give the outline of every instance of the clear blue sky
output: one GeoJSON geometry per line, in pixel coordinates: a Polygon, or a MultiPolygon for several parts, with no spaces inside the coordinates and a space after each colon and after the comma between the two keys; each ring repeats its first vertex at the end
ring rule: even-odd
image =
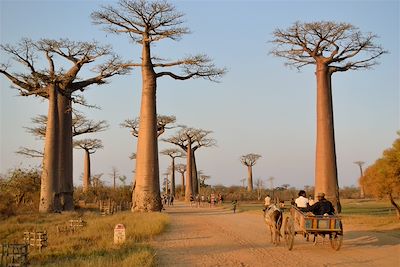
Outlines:
{"type": "MultiPolygon", "coordinates": [[[[399,128],[399,1],[175,1],[176,8],[185,14],[186,24],[193,32],[178,42],[166,41],[158,43],[153,50],[156,55],[173,60],[190,54],[205,53],[214,59],[216,66],[226,67],[229,71],[219,84],[201,80],[177,81],[166,78],[159,81],[157,96],[159,114],[176,115],[178,123],[214,131],[213,136],[217,141],[218,147],[199,149],[197,155],[198,169],[211,176],[210,184],[238,185],[247,174],[239,159],[242,154],[257,153],[263,156],[253,169],[254,179],[260,178],[266,181],[268,177],[275,176],[274,185],[289,184],[300,188],[314,183],[315,132],[316,119],[315,108],[316,87],[313,67],[304,68],[301,72],[284,67],[284,60],[269,55],[273,29],[286,28],[296,21],[305,22],[327,20],[352,23],[364,32],[373,32],[381,37],[376,41],[391,53],[380,58],[381,63],[372,70],[338,73],[333,78],[333,96],[338,169],[340,186],[356,185],[360,171],[353,162],[361,160],[371,165],[392,143],[399,128]]],[[[106,33],[91,23],[90,14],[104,4],[111,4],[115,1],[0,1],[0,42],[14,44],[25,36],[36,40],[43,38],[66,38],[79,41],[95,40],[105,44],[111,44],[116,52],[126,59],[138,61],[140,56],[138,47],[129,42],[128,38],[106,33]]],[[[89,103],[101,106],[102,110],[91,110],[80,108],[90,119],[107,120],[111,126],[109,130],[89,137],[103,139],[104,149],[92,155],[92,174],[104,173],[103,179],[111,181],[109,174],[113,165],[131,180],[134,163],[127,158],[136,148],[136,140],[129,135],[129,131],[118,126],[124,119],[138,116],[140,101],[140,71],[133,71],[130,75],[113,78],[109,84],[98,87],[93,86],[84,94],[89,103]]],[[[23,127],[29,126],[31,117],[47,113],[47,102],[33,97],[27,98],[19,97],[17,91],[9,88],[10,84],[4,77],[0,77],[0,123],[0,173],[6,173],[8,169],[20,166],[37,166],[41,161],[27,159],[14,153],[20,146],[41,149],[43,143],[27,133],[23,127]]],[[[79,150],[74,150],[74,179],[76,184],[81,184],[80,177],[83,170],[83,153],[79,150]]],[[[164,173],[169,163],[169,158],[160,155],[160,174],[164,173]]],[[[8,58],[0,53],[0,62],[7,62],[8,58]]],[[[159,149],[170,147],[167,143],[160,143],[159,149]]],[[[175,133],[170,130],[164,137],[175,133]]]]}

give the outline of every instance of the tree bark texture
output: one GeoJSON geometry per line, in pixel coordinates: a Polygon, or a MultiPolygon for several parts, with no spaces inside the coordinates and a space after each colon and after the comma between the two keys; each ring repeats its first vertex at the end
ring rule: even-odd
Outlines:
{"type": "Polygon", "coordinates": [[[85,149],[84,158],[84,166],[83,183],[83,192],[87,192],[88,191],[90,186],[91,168],[90,159],[90,155],[89,151],[85,149]]]}
{"type": "Polygon", "coordinates": [[[41,176],[41,188],[40,195],[39,212],[44,213],[48,213],[53,212],[59,209],[59,178],[58,163],[59,151],[58,130],[59,126],[58,117],[57,97],[58,91],[54,85],[49,85],[48,98],[49,103],[48,108],[48,119],[46,127],[46,133],[43,162],[43,168],[41,176]]]}
{"type": "Polygon", "coordinates": [[[181,196],[185,196],[185,176],[183,171],[181,174],[182,181],[182,185],[181,196]]]}
{"type": "Polygon", "coordinates": [[[248,168],[248,185],[247,190],[248,192],[252,192],[253,190],[253,183],[252,170],[252,166],[247,166],[248,168]]]}
{"type": "Polygon", "coordinates": [[[150,44],[145,40],[149,38],[144,36],[142,55],[142,92],[139,128],[139,132],[137,148],[136,169],[136,183],[134,205],[134,211],[160,211],[162,208],[159,184],[158,148],[157,139],[157,123],[156,100],[156,75],[153,69],[150,56],[150,44]]]}
{"type": "Polygon", "coordinates": [[[63,210],[74,210],[73,193],[73,145],[72,122],[72,110],[71,101],[69,97],[61,94],[58,94],[58,103],[59,133],[59,145],[60,143],[59,152],[59,187],[61,205],[63,210]]]}
{"type": "Polygon", "coordinates": [[[167,196],[169,191],[168,180],[168,176],[167,176],[164,181],[165,189],[165,193],[167,196]]]}
{"type": "Polygon", "coordinates": [[[335,149],[334,128],[333,110],[331,84],[331,74],[328,67],[323,63],[317,63],[316,71],[317,83],[317,127],[316,150],[315,173],[315,195],[321,192],[325,193],[327,199],[331,200],[337,212],[341,212],[341,208],[339,198],[339,191],[337,174],[336,155],[335,149]]]}
{"type": "Polygon", "coordinates": [[[190,201],[190,196],[193,195],[192,171],[192,152],[191,143],[188,143],[187,148],[187,158],[186,177],[185,196],[185,201],[188,202],[190,201]]]}
{"type": "Polygon", "coordinates": [[[175,196],[175,159],[173,156],[172,158],[171,175],[171,194],[174,198],[175,196]]]}
{"type": "Polygon", "coordinates": [[[192,186],[193,196],[195,196],[199,194],[199,185],[197,171],[197,167],[195,157],[195,152],[192,148],[192,186]]]}

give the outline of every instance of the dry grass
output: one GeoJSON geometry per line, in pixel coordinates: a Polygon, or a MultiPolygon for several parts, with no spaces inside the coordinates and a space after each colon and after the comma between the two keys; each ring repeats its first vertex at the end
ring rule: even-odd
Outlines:
{"type": "Polygon", "coordinates": [[[87,226],[75,233],[71,234],[57,234],[56,225],[64,225],[71,219],[76,219],[80,214],[72,212],[70,213],[42,215],[44,214],[36,214],[14,217],[0,221],[0,239],[2,243],[6,241],[13,242],[15,241],[22,242],[23,236],[23,232],[27,230],[45,230],[48,232],[49,246],[40,253],[35,249],[30,250],[30,260],[31,266],[152,266],[154,263],[154,253],[150,247],[146,244],[147,240],[160,233],[164,230],[169,220],[167,215],[159,213],[139,213],[123,212],[115,215],[103,217],[95,213],[84,213],[82,217],[87,222],[87,226]],[[113,231],[116,224],[123,223],[126,228],[126,244],[118,246],[113,244],[113,231]]]}

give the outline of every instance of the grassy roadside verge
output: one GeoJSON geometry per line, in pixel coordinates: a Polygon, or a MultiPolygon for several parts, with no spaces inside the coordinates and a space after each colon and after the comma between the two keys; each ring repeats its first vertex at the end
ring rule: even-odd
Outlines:
{"type": "Polygon", "coordinates": [[[23,231],[44,230],[48,231],[48,248],[46,248],[40,253],[35,249],[30,249],[30,266],[154,266],[154,253],[151,247],[146,242],[154,236],[160,234],[166,227],[169,221],[168,215],[160,213],[132,213],[128,211],[109,216],[101,216],[93,212],[88,212],[83,214],[82,218],[87,222],[87,226],[72,234],[58,234],[56,225],[65,225],[71,219],[77,219],[79,215],[74,212],[69,212],[61,214],[52,214],[46,215],[42,214],[22,215],[0,221],[0,242],[16,242],[23,243],[23,231]],[[113,245],[114,226],[119,223],[125,224],[126,230],[126,243],[122,245],[113,245]]]}

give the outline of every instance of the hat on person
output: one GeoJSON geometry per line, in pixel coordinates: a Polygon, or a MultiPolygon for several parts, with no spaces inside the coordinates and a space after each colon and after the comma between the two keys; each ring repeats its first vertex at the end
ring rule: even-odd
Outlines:
{"type": "Polygon", "coordinates": [[[317,194],[317,197],[325,197],[325,194],[321,192],[317,194]]]}

